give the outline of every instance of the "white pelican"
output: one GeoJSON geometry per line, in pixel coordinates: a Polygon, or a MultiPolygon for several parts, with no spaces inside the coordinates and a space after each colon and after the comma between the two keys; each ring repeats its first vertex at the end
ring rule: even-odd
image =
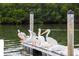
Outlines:
{"type": "Polygon", "coordinates": [[[38,41],[40,42],[39,46],[45,48],[49,48],[47,47],[52,46],[47,42],[46,42],[44,37],[42,36],[41,35],[41,29],[39,27],[38,32],[38,41]]]}
{"type": "Polygon", "coordinates": [[[27,35],[23,32],[21,32],[18,28],[17,32],[18,30],[18,36],[21,40],[20,39],[21,43],[25,41],[27,37],[28,38],[30,36],[25,36],[27,35]]]}
{"type": "Polygon", "coordinates": [[[29,29],[30,35],[30,37],[34,39],[32,40],[37,39],[37,37],[36,33],[30,30],[29,29]]]}
{"type": "Polygon", "coordinates": [[[28,38],[26,38],[26,42],[28,43],[31,42],[32,44],[32,41],[36,40],[36,37],[37,39],[36,33],[35,33],[30,30],[28,30],[30,34],[28,38]]]}
{"type": "Polygon", "coordinates": [[[27,35],[23,32],[21,32],[18,28],[18,37],[22,40],[20,40],[22,44],[25,43],[31,43],[35,44],[36,41],[35,41],[37,37],[36,34],[37,33],[35,33],[30,30],[28,30],[30,34],[29,36],[25,36],[27,35]]]}
{"type": "MultiPolygon", "coordinates": [[[[62,45],[58,44],[58,43],[54,38],[48,37],[49,33],[50,33],[50,29],[47,29],[46,31],[42,33],[42,35],[47,32],[46,37],[47,42],[50,44],[52,44],[52,46],[48,47],[48,50],[57,52],[58,53],[62,54],[67,56],[68,55],[67,50],[67,46],[62,45]]],[[[79,50],[74,48],[74,56],[79,56],[79,50]]]]}
{"type": "Polygon", "coordinates": [[[58,43],[54,38],[48,37],[49,33],[50,33],[50,29],[47,29],[46,32],[47,32],[46,37],[47,42],[53,45],[57,45],[58,43]]]}
{"type": "Polygon", "coordinates": [[[41,35],[41,29],[39,27],[38,32],[38,40],[45,42],[45,38],[42,36],[41,35]]]}

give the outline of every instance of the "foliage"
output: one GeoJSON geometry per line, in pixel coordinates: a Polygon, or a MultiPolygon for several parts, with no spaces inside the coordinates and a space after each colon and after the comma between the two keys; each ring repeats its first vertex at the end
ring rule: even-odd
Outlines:
{"type": "Polygon", "coordinates": [[[79,4],[66,4],[68,3],[60,4],[51,3],[49,4],[50,3],[45,4],[43,3],[39,4],[35,3],[1,3],[0,6],[0,22],[1,24],[5,23],[3,24],[7,23],[8,25],[8,23],[19,24],[24,24],[22,23],[27,24],[29,21],[29,15],[30,11],[33,11],[35,16],[34,19],[35,19],[35,23],[42,23],[40,24],[47,23],[66,23],[67,22],[66,18],[67,19],[66,15],[67,17],[67,12],[70,8],[71,9],[75,12],[75,22],[77,22],[79,18],[78,15],[79,17],[79,11],[78,13],[79,9],[79,4]]]}

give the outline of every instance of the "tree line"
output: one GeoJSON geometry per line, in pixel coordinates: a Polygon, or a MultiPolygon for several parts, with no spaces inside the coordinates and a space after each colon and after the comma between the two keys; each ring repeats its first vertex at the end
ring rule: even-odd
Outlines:
{"type": "Polygon", "coordinates": [[[29,14],[32,10],[34,14],[34,17],[35,23],[40,24],[42,24],[47,23],[45,24],[51,23],[49,24],[54,23],[66,23],[67,21],[67,11],[71,9],[72,10],[75,12],[75,22],[78,23],[79,21],[79,16],[78,18],[79,14],[79,4],[75,3],[77,4],[74,4],[70,3],[72,4],[64,3],[65,4],[59,3],[0,3],[0,24],[28,24],[29,22],[29,14]]]}

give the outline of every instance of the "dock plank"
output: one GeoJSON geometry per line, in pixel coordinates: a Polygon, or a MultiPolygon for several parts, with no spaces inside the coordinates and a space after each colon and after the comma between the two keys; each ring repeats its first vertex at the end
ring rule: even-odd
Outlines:
{"type": "Polygon", "coordinates": [[[65,56],[54,51],[50,51],[44,48],[31,45],[31,44],[26,43],[22,44],[27,47],[29,47],[36,50],[43,52],[52,56],[65,56]]]}

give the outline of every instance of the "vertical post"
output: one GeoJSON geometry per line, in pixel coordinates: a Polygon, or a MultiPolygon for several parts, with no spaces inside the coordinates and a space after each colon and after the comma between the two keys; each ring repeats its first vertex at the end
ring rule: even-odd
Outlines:
{"type": "MultiPolygon", "coordinates": [[[[30,29],[33,33],[34,23],[34,15],[32,11],[30,13],[30,29]]],[[[33,55],[33,49],[30,48],[30,54],[33,55]]]]}
{"type": "Polygon", "coordinates": [[[67,39],[68,51],[68,56],[73,56],[74,54],[74,12],[71,10],[70,9],[67,13],[67,39]]]}
{"type": "Polygon", "coordinates": [[[30,13],[30,30],[33,31],[34,25],[34,15],[32,11],[30,13]]]}

